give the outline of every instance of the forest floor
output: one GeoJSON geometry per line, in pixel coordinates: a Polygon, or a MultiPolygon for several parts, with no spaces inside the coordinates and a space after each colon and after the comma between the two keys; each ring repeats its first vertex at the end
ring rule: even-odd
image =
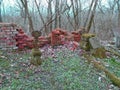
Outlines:
{"type": "MultiPolygon", "coordinates": [[[[113,85],[109,79],[105,76],[104,72],[100,71],[93,67],[93,65],[88,63],[82,55],[82,51],[79,47],[77,50],[73,51],[72,51],[64,46],[58,46],[55,48],[54,49],[49,46],[46,46],[41,49],[42,53],[42,64],[39,66],[35,66],[30,64],[30,50],[17,52],[15,51],[1,51],[0,62],[0,90],[120,90],[119,88],[113,85]]],[[[112,72],[119,77],[120,77],[120,65],[119,58],[113,56],[108,58],[102,59],[96,59],[98,60],[107,66],[105,67],[112,72]]]]}

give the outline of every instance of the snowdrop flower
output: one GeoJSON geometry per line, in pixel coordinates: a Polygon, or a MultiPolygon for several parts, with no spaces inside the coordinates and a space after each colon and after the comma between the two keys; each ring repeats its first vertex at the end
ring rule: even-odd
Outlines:
{"type": "Polygon", "coordinates": [[[98,80],[101,81],[102,81],[102,77],[99,77],[98,80]]]}
{"type": "Polygon", "coordinates": [[[23,58],[20,58],[21,61],[23,58]]]}
{"type": "Polygon", "coordinates": [[[7,57],[3,56],[0,56],[1,58],[5,59],[7,57]]]}

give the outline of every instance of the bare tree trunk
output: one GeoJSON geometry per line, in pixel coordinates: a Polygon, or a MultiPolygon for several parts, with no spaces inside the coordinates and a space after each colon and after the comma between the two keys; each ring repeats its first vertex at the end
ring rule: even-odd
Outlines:
{"type": "Polygon", "coordinates": [[[20,0],[16,0],[17,3],[19,8],[20,8],[20,12],[21,18],[24,18],[24,25],[28,24],[26,23],[27,19],[27,16],[23,7],[24,6],[20,4],[22,3],[18,1],[20,0]]]}
{"type": "Polygon", "coordinates": [[[55,18],[56,16],[54,28],[57,28],[58,26],[58,21],[59,9],[59,0],[56,0],[55,3],[55,12],[56,14],[55,18]]]}
{"type": "MultiPolygon", "coordinates": [[[[48,0],[48,10],[47,8],[48,15],[48,19],[46,20],[52,19],[52,1],[54,0],[48,0]]],[[[51,31],[53,27],[52,28],[52,23],[48,26],[48,30],[51,31]]]]}
{"type": "MultiPolygon", "coordinates": [[[[118,14],[118,26],[120,30],[120,0],[117,0],[117,4],[118,14]]],[[[117,36],[116,34],[116,47],[119,48],[120,48],[120,39],[119,32],[117,36]]]]}
{"type": "MultiPolygon", "coordinates": [[[[61,10],[62,10],[62,2],[63,1],[59,0],[59,8],[58,15],[59,15],[61,10]]],[[[58,27],[61,28],[61,17],[62,16],[58,16],[58,27]]]]}
{"type": "Polygon", "coordinates": [[[0,22],[2,22],[2,1],[4,0],[0,0],[0,22]]]}
{"type": "Polygon", "coordinates": [[[31,34],[33,30],[34,32],[34,29],[32,19],[29,12],[28,8],[28,4],[27,0],[21,0],[21,2],[24,8],[25,12],[27,15],[27,16],[29,23],[29,30],[31,34]]]}
{"type": "Polygon", "coordinates": [[[41,6],[37,4],[37,0],[35,0],[35,3],[39,14],[40,18],[41,19],[44,26],[44,30],[46,35],[48,33],[47,28],[47,24],[46,26],[45,21],[43,17],[41,12],[40,11],[39,6],[41,6]]]}
{"type": "Polygon", "coordinates": [[[120,48],[120,36],[116,36],[116,47],[119,48],[120,48]]]}
{"type": "Polygon", "coordinates": [[[74,17],[73,15],[74,19],[74,30],[77,30],[79,27],[79,16],[78,18],[79,10],[79,5],[78,0],[72,1],[74,0],[71,0],[73,13],[74,17]]]}
{"type": "Polygon", "coordinates": [[[89,32],[92,25],[92,23],[94,19],[95,12],[98,1],[99,0],[95,0],[93,8],[92,12],[91,10],[91,15],[89,21],[88,20],[87,32],[89,32]]]}
{"type": "Polygon", "coordinates": [[[80,24],[79,19],[79,8],[80,10],[79,3],[78,4],[79,0],[75,0],[75,17],[74,15],[75,21],[75,28],[76,26],[75,30],[79,29],[79,22],[80,24]]]}
{"type": "Polygon", "coordinates": [[[118,25],[120,28],[120,0],[117,0],[117,4],[118,12],[118,25]]]}
{"type": "Polygon", "coordinates": [[[85,23],[84,23],[83,27],[86,27],[87,25],[88,20],[90,16],[91,11],[94,1],[95,0],[92,0],[88,13],[86,17],[85,23]]]}
{"type": "Polygon", "coordinates": [[[54,28],[58,28],[57,27],[61,28],[61,15],[60,14],[62,13],[60,13],[62,10],[62,6],[63,8],[62,4],[62,0],[56,0],[55,3],[55,10],[56,16],[55,14],[56,19],[55,20],[55,24],[54,28]]]}
{"type": "MultiPolygon", "coordinates": [[[[71,0],[71,2],[72,12],[73,16],[69,13],[71,12],[70,9],[67,11],[66,16],[70,25],[72,26],[73,30],[75,30],[79,29],[80,25],[80,21],[81,15],[80,16],[81,12],[80,14],[81,10],[81,1],[79,0],[71,0]]],[[[69,6],[67,3],[66,6],[69,6]]]]}
{"type": "Polygon", "coordinates": [[[75,28],[72,22],[71,18],[69,14],[69,10],[66,14],[66,16],[68,20],[68,21],[73,28],[74,29],[75,28]]]}
{"type": "Polygon", "coordinates": [[[60,0],[59,5],[60,3],[59,8],[58,16],[59,14],[58,19],[58,27],[63,28],[65,28],[67,23],[66,22],[67,19],[63,16],[66,16],[66,12],[62,14],[61,13],[65,8],[66,10],[67,4],[67,0],[60,0]]]}

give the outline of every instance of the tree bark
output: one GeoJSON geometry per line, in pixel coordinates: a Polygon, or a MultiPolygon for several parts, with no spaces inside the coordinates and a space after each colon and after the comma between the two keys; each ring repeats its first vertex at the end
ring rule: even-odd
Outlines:
{"type": "Polygon", "coordinates": [[[88,20],[90,16],[91,11],[94,1],[95,0],[92,0],[91,5],[90,3],[90,7],[88,13],[86,17],[86,19],[83,26],[84,27],[88,26],[87,25],[88,20]]]}
{"type": "Polygon", "coordinates": [[[55,14],[56,19],[55,17],[55,23],[54,28],[57,28],[58,26],[58,21],[59,9],[59,1],[57,0],[55,2],[55,10],[56,16],[55,14]]]}
{"type": "Polygon", "coordinates": [[[0,22],[2,22],[2,4],[3,0],[0,0],[0,22]]]}
{"type": "Polygon", "coordinates": [[[28,3],[27,0],[21,0],[22,5],[24,8],[25,12],[27,15],[27,16],[29,23],[29,30],[31,34],[34,30],[32,18],[30,15],[28,7],[28,3]]]}
{"type": "Polygon", "coordinates": [[[117,4],[118,12],[118,27],[120,27],[120,0],[117,0],[117,4]]]}
{"type": "Polygon", "coordinates": [[[45,21],[43,17],[41,12],[40,11],[38,3],[37,5],[37,0],[35,0],[35,3],[39,14],[40,20],[41,18],[42,23],[44,26],[45,35],[46,34],[48,34],[47,28],[47,24],[46,26],[45,21]]]}
{"type": "MultiPolygon", "coordinates": [[[[117,0],[117,4],[118,14],[118,25],[120,31],[120,0],[117,0]]],[[[116,35],[116,47],[119,48],[120,48],[120,35],[116,35]]]]}
{"type": "MultiPolygon", "coordinates": [[[[52,1],[54,0],[48,0],[48,7],[47,12],[48,18],[47,16],[47,21],[49,21],[49,19],[52,19],[52,13],[53,15],[52,10],[52,1]]],[[[48,27],[49,33],[51,31],[53,27],[52,24],[52,22],[48,27]]]]}
{"type": "Polygon", "coordinates": [[[95,11],[97,6],[98,0],[95,0],[94,3],[93,10],[91,12],[90,18],[88,22],[87,28],[87,32],[89,32],[91,28],[93,20],[94,20],[95,11]]]}
{"type": "Polygon", "coordinates": [[[79,5],[78,0],[73,1],[75,0],[71,0],[72,6],[73,15],[74,21],[74,30],[77,30],[79,27],[79,16],[78,18],[79,10],[79,5]]]}

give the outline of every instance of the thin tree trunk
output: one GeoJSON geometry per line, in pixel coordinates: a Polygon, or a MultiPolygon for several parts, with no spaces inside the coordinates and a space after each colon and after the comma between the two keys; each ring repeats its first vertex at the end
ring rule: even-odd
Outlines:
{"type": "MultiPolygon", "coordinates": [[[[61,28],[61,16],[59,16],[58,17],[58,24],[59,22],[58,27],[61,28]]],[[[62,6],[59,6],[58,16],[59,14],[60,14],[60,10],[62,9],[62,6]]]]}
{"type": "Polygon", "coordinates": [[[79,23],[78,12],[79,14],[78,9],[79,5],[78,4],[78,0],[72,1],[74,0],[71,0],[73,12],[74,17],[73,15],[74,19],[74,30],[77,30],[79,27],[79,23]]]}
{"type": "MultiPolygon", "coordinates": [[[[48,13],[48,17],[47,21],[51,18],[52,20],[52,1],[54,0],[49,0],[48,3],[48,7],[47,11],[48,13]]],[[[52,29],[52,22],[48,27],[49,33],[52,29]]]]}
{"type": "Polygon", "coordinates": [[[0,0],[0,22],[2,22],[2,1],[4,0],[0,0]]]}
{"type": "Polygon", "coordinates": [[[55,17],[55,23],[54,28],[57,28],[58,26],[58,21],[59,9],[59,1],[57,0],[55,2],[55,9],[56,17],[55,15],[56,19],[55,17]]]}
{"type": "Polygon", "coordinates": [[[41,19],[44,26],[45,35],[46,34],[48,34],[47,27],[47,25],[46,25],[43,17],[40,11],[39,6],[37,3],[37,1],[35,0],[35,3],[39,14],[40,18],[41,19]]]}
{"type": "Polygon", "coordinates": [[[88,20],[90,16],[91,11],[94,1],[95,0],[92,0],[88,13],[86,17],[85,23],[84,23],[83,27],[86,27],[87,25],[88,20]]]}
{"type": "Polygon", "coordinates": [[[94,19],[95,12],[98,1],[99,0],[95,0],[92,12],[91,11],[91,15],[88,23],[87,30],[87,32],[89,32],[92,25],[92,23],[94,19]]]}
{"type": "Polygon", "coordinates": [[[117,4],[118,12],[118,25],[120,28],[120,0],[117,0],[117,4]]]}
{"type": "Polygon", "coordinates": [[[21,0],[21,2],[25,10],[25,12],[27,15],[27,16],[29,23],[29,30],[31,34],[34,30],[32,19],[29,13],[28,6],[28,2],[25,0],[21,0]]]}

